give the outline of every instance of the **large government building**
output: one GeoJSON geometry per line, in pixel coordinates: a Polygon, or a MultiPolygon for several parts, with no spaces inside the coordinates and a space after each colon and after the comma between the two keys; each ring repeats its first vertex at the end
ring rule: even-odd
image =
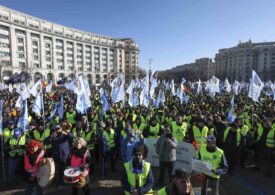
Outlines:
{"type": "Polygon", "coordinates": [[[133,39],[129,38],[121,39],[104,36],[82,31],[50,22],[1,6],[0,7],[0,74],[1,80],[8,80],[12,74],[25,71],[31,74],[35,80],[39,78],[56,81],[65,77],[71,80],[78,74],[82,74],[88,79],[90,83],[99,84],[110,79],[120,73],[125,75],[126,82],[129,82],[132,78],[136,76],[138,67],[138,59],[139,51],[138,46],[133,39]]]}
{"type": "Polygon", "coordinates": [[[234,80],[243,81],[249,82],[250,77],[251,79],[252,70],[255,70],[263,81],[267,81],[270,80],[275,81],[275,42],[271,42],[253,43],[250,41],[242,43],[240,42],[237,46],[229,48],[221,49],[218,52],[215,57],[214,72],[217,77],[223,80],[227,77],[229,81],[233,82],[234,80]]]}

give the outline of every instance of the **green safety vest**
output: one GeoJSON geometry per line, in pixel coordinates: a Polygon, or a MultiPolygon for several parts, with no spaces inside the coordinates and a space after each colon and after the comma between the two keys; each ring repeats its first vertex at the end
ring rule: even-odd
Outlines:
{"type": "Polygon", "coordinates": [[[147,121],[145,117],[141,115],[140,117],[141,119],[141,123],[142,123],[146,124],[147,122],[147,121]]]}
{"type": "Polygon", "coordinates": [[[173,136],[177,139],[178,142],[180,142],[184,140],[187,129],[187,123],[183,122],[182,121],[182,125],[178,126],[176,121],[173,121],[172,124],[172,132],[173,136]]]}
{"type": "Polygon", "coordinates": [[[9,155],[12,157],[15,157],[17,153],[20,156],[22,156],[25,151],[26,150],[20,147],[24,146],[26,143],[26,138],[25,134],[21,135],[17,141],[13,136],[14,132],[13,130],[11,133],[10,141],[9,139],[9,144],[12,149],[9,151],[9,155]]]}
{"type": "Polygon", "coordinates": [[[9,139],[11,135],[11,131],[7,126],[3,131],[4,143],[6,144],[9,139]]]}
{"type": "Polygon", "coordinates": [[[72,125],[76,124],[75,115],[76,117],[76,111],[71,112],[73,113],[66,112],[66,118],[72,125]]]}
{"type": "MultiPolygon", "coordinates": [[[[87,142],[89,142],[91,138],[93,131],[88,131],[90,132],[82,132],[81,136],[82,136],[83,139],[87,142]]],[[[93,150],[94,148],[94,142],[93,142],[89,144],[87,144],[88,151],[89,150],[93,150]]]]}
{"type": "Polygon", "coordinates": [[[145,130],[146,125],[143,123],[141,123],[139,127],[138,127],[136,123],[133,124],[133,128],[135,131],[139,131],[143,132],[144,128],[145,130]]]}
{"type": "MultiPolygon", "coordinates": [[[[241,139],[241,134],[239,128],[237,131],[237,139],[236,137],[237,141],[236,139],[237,143],[237,146],[239,146],[241,139]]],[[[223,141],[224,143],[228,134],[231,129],[231,127],[229,127],[225,130],[223,138],[223,141]]]]}
{"type": "Polygon", "coordinates": [[[250,126],[244,125],[243,125],[241,129],[241,134],[244,136],[246,136],[250,128],[248,127],[250,126]]]}
{"type": "Polygon", "coordinates": [[[157,123],[155,127],[152,127],[150,124],[149,130],[150,134],[155,134],[153,136],[149,135],[149,139],[151,137],[158,137],[157,133],[158,134],[159,133],[160,125],[157,123]]]}
{"type": "Polygon", "coordinates": [[[188,120],[186,121],[190,122],[192,118],[192,115],[185,115],[184,118],[184,120],[188,120]]]}
{"type": "Polygon", "coordinates": [[[127,132],[124,130],[122,130],[121,132],[121,136],[123,137],[124,140],[127,136],[127,132]]]}
{"type": "Polygon", "coordinates": [[[113,129],[111,129],[110,131],[110,135],[106,130],[104,130],[103,135],[107,143],[107,145],[109,149],[115,147],[115,133],[113,129]]]}
{"type": "Polygon", "coordinates": [[[166,119],[165,119],[168,124],[171,125],[174,120],[173,117],[166,117],[166,119]]]}
{"type": "Polygon", "coordinates": [[[158,189],[157,195],[168,195],[166,191],[166,187],[161,188],[159,191],[158,189]]]}
{"type": "MultiPolygon", "coordinates": [[[[207,151],[206,147],[207,147],[206,145],[202,145],[200,149],[200,153],[201,159],[203,162],[211,163],[214,170],[218,170],[216,169],[220,168],[222,160],[223,152],[224,151],[219,148],[217,148],[215,152],[212,153],[207,151]]],[[[215,175],[217,174],[213,173],[212,177],[217,178],[217,179],[220,178],[220,175],[215,175]]]]}
{"type": "Polygon", "coordinates": [[[205,143],[206,143],[206,138],[208,134],[208,127],[204,126],[201,132],[200,129],[195,125],[193,125],[193,133],[195,141],[199,144],[197,145],[201,145],[205,143]]]}
{"type": "Polygon", "coordinates": [[[244,119],[245,124],[249,127],[250,130],[252,127],[252,125],[250,121],[250,118],[245,118],[247,119],[244,119]]]}
{"type": "MultiPolygon", "coordinates": [[[[266,147],[271,148],[275,148],[275,129],[273,128],[271,129],[270,129],[267,135],[266,142],[266,147]]],[[[258,142],[261,138],[263,133],[263,129],[262,125],[260,125],[257,130],[258,138],[257,136],[257,140],[258,142]]]]}
{"type": "MultiPolygon", "coordinates": [[[[77,132],[76,128],[77,127],[73,128],[72,132],[73,136],[73,143],[75,141],[78,136],[77,137],[77,132]]],[[[80,133],[80,138],[83,132],[81,128],[80,133]]]]}
{"type": "MultiPolygon", "coordinates": [[[[125,171],[126,169],[127,178],[129,183],[132,188],[136,189],[136,182],[140,183],[139,184],[139,187],[143,187],[146,184],[148,175],[149,175],[150,167],[150,163],[148,162],[144,162],[143,168],[143,172],[139,174],[137,174],[133,173],[132,169],[132,165],[131,161],[124,163],[125,171]]],[[[149,192],[146,193],[151,194],[153,193],[152,189],[151,188],[149,192]]],[[[126,191],[125,192],[126,195],[131,195],[131,193],[126,191]]]]}
{"type": "MultiPolygon", "coordinates": [[[[43,144],[44,139],[50,136],[50,129],[45,129],[47,130],[43,131],[42,136],[38,130],[35,130],[33,131],[34,139],[39,141],[43,144]]],[[[50,144],[48,145],[47,146],[46,144],[45,149],[49,149],[53,146],[50,144]]]]}

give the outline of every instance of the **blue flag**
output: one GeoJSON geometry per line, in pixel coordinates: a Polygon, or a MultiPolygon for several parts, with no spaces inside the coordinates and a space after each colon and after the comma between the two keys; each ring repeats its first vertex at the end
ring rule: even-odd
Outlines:
{"type": "Polygon", "coordinates": [[[64,109],[63,96],[61,96],[60,102],[58,106],[57,110],[59,117],[60,121],[63,117],[64,109]]]}
{"type": "Polygon", "coordinates": [[[17,127],[22,129],[24,131],[28,131],[28,109],[27,100],[24,100],[23,109],[21,109],[20,116],[18,120],[17,127]]]}
{"type": "Polygon", "coordinates": [[[41,116],[41,111],[43,108],[43,96],[42,92],[38,92],[36,95],[36,96],[35,100],[33,104],[32,111],[35,113],[39,116],[41,116]]]}
{"type": "Polygon", "coordinates": [[[231,102],[230,108],[227,116],[227,119],[229,123],[233,123],[234,122],[236,117],[235,116],[233,113],[234,105],[234,97],[233,95],[231,102]]]}
{"type": "Polygon", "coordinates": [[[55,115],[57,111],[57,105],[51,113],[49,117],[49,120],[52,120],[55,115]]]}
{"type": "Polygon", "coordinates": [[[110,109],[110,106],[107,98],[105,90],[104,91],[101,87],[100,91],[100,95],[102,107],[102,114],[103,116],[106,112],[107,111],[111,110],[110,109]]]}

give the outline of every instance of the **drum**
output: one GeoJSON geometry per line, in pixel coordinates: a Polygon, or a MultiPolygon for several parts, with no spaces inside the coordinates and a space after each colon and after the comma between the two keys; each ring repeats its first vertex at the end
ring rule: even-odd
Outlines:
{"type": "Polygon", "coordinates": [[[54,160],[51,158],[46,158],[46,164],[40,166],[38,170],[37,177],[37,179],[39,186],[44,187],[45,187],[50,184],[53,180],[55,172],[55,167],[54,160]]]}
{"type": "Polygon", "coordinates": [[[63,180],[65,183],[72,184],[78,183],[80,178],[81,172],[78,168],[71,167],[64,170],[64,175],[63,180]]]}

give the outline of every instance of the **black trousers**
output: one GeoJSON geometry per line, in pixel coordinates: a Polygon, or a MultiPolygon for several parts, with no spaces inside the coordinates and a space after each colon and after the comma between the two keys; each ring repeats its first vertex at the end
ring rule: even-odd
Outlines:
{"type": "Polygon", "coordinates": [[[228,173],[231,174],[235,167],[237,159],[238,151],[239,150],[235,150],[227,151],[225,149],[224,153],[225,152],[226,159],[228,163],[228,173]]]}
{"type": "Polygon", "coordinates": [[[111,169],[112,171],[116,171],[115,162],[115,148],[111,148],[109,152],[103,156],[103,175],[105,178],[107,174],[108,160],[110,163],[111,169]]]}
{"type": "Polygon", "coordinates": [[[273,159],[272,157],[273,153],[272,153],[274,149],[265,147],[260,147],[258,148],[256,166],[257,168],[261,168],[263,165],[265,175],[267,176],[271,176],[272,174],[272,169],[273,159]]]}
{"type": "Polygon", "coordinates": [[[207,195],[208,193],[207,192],[207,188],[210,187],[211,189],[211,193],[209,193],[209,194],[218,195],[219,195],[219,179],[213,178],[209,176],[206,176],[201,189],[201,195],[207,195]]]}
{"type": "MultiPolygon", "coordinates": [[[[81,188],[85,195],[89,195],[90,193],[89,185],[87,183],[85,186],[81,188]]],[[[72,188],[73,195],[77,195],[78,194],[78,190],[80,189],[73,187],[72,188]]]]}
{"type": "Polygon", "coordinates": [[[166,162],[162,161],[160,161],[159,174],[159,184],[163,184],[164,180],[165,173],[166,169],[168,169],[169,181],[171,182],[173,178],[173,174],[175,163],[175,161],[166,162]]]}

